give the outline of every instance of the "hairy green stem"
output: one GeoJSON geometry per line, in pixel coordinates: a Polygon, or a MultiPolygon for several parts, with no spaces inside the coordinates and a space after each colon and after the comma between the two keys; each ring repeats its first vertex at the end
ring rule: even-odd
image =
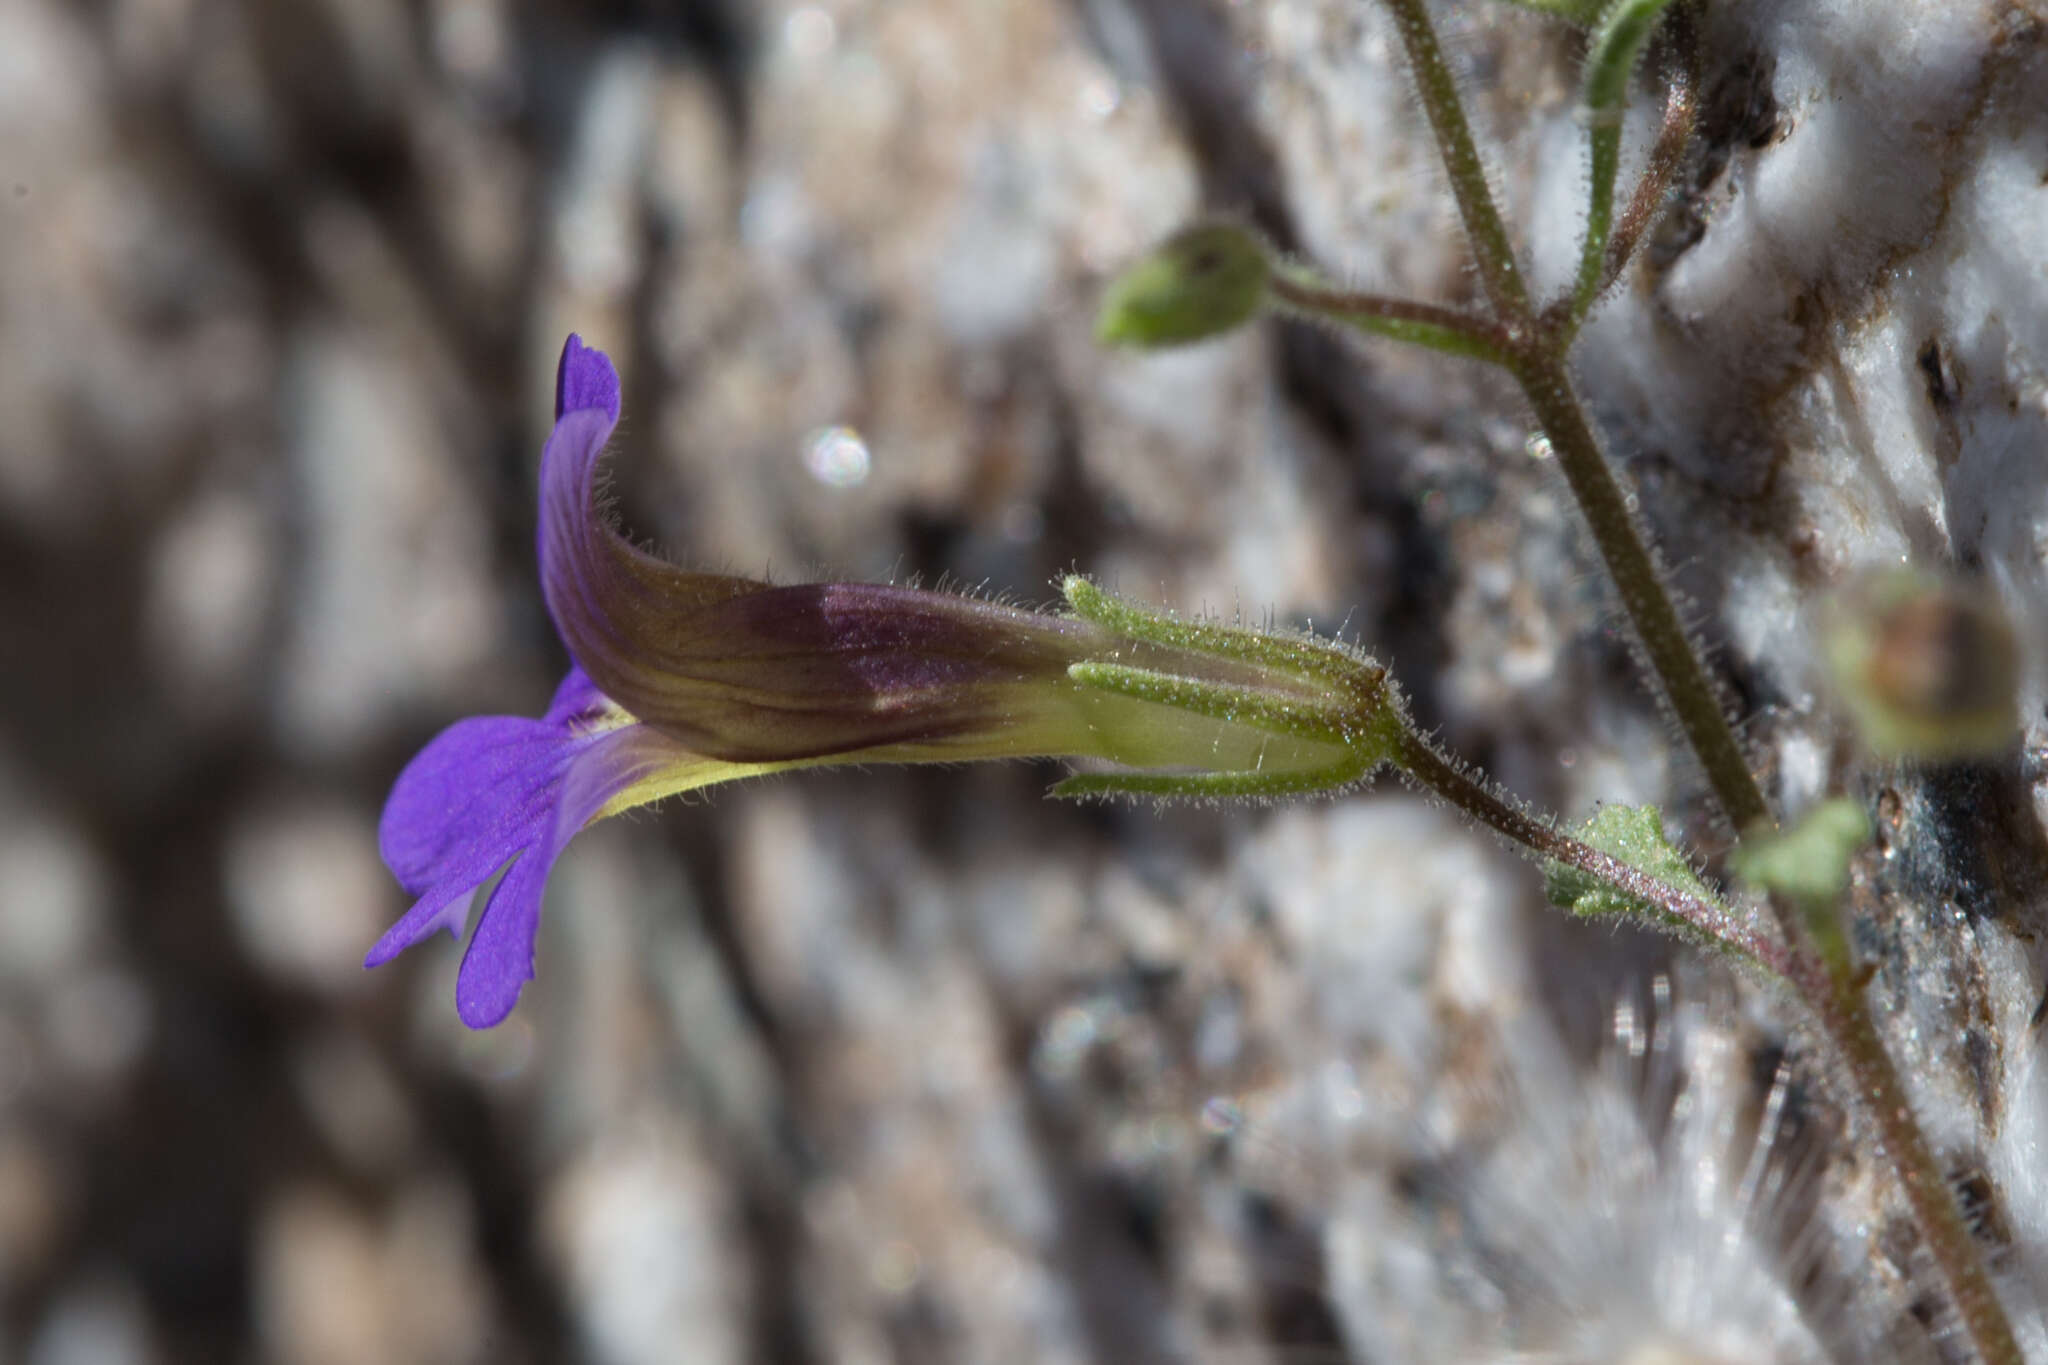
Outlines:
{"type": "Polygon", "coordinates": [[[1571,304],[1571,315],[1575,320],[1584,316],[1597,296],[1604,280],[1613,211],[1614,191],[1619,165],[1621,126],[1618,113],[1612,116],[1603,111],[1594,113],[1594,126],[1589,130],[1589,153],[1591,181],[1587,222],[1579,270],[1571,304]]]}
{"type": "Polygon", "coordinates": [[[1452,354],[1505,365],[1508,345],[1498,326],[1490,320],[1468,312],[1425,303],[1336,289],[1308,268],[1293,263],[1277,264],[1267,284],[1268,305],[1301,317],[1333,323],[1452,354]]]}
{"type": "MultiPolygon", "coordinates": [[[[1955,1195],[1916,1122],[1896,1071],[1863,1000],[1863,979],[1843,944],[1836,952],[1801,954],[1793,978],[1854,1085],[1854,1097],[1873,1127],[1979,1359],[1987,1365],[2025,1365],[2022,1356],[1979,1249],[1960,1210],[1955,1195]]],[[[1781,919],[1793,919],[1797,913],[1772,898],[1781,919]]]]}
{"type": "Polygon", "coordinates": [[[1666,22],[1673,55],[1668,64],[1667,100],[1663,124],[1629,204],[1614,227],[1608,243],[1600,289],[1608,288],[1619,276],[1657,215],[1692,138],[1698,117],[1699,51],[1696,27],[1690,4],[1679,4],[1666,22]]]}
{"type": "Polygon", "coordinates": [[[1660,572],[1573,389],[1564,359],[1554,354],[1525,354],[1512,367],[1588,526],[1647,659],[1726,816],[1738,831],[1775,821],[1663,581],[1660,572]]]}
{"type": "Polygon", "coordinates": [[[1423,0],[1386,0],[1409,58],[1430,125],[1435,135],[1486,293],[1503,321],[1525,322],[1530,314],[1529,298],[1506,227],[1494,203],[1453,75],[1446,64],[1423,0]]]}
{"type": "Polygon", "coordinates": [[[1720,906],[1684,892],[1605,852],[1568,835],[1505,800],[1445,756],[1412,729],[1405,733],[1396,762],[1412,780],[1530,854],[1583,871],[1650,905],[1688,935],[1744,958],[1780,978],[1790,980],[1797,963],[1785,944],[1720,906]]]}

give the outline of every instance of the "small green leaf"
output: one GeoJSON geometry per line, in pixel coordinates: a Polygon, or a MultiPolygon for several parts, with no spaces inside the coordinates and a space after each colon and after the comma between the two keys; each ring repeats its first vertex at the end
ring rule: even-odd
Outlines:
{"type": "MultiPolygon", "coordinates": [[[[1719,900],[1697,875],[1688,861],[1665,837],[1660,811],[1654,806],[1613,805],[1605,806],[1575,834],[1578,839],[1665,884],[1713,905],[1719,900]]],[[[1545,867],[1546,894],[1552,903],[1582,917],[1623,915],[1662,923],[1667,916],[1651,904],[1587,872],[1553,862],[1545,867]]]]}
{"type": "Polygon", "coordinates": [[[1194,343],[1228,332],[1254,317],[1264,301],[1270,271],[1263,247],[1248,231],[1229,224],[1209,223],[1182,229],[1124,272],[1111,285],[1097,319],[1096,334],[1102,343],[1147,349],[1194,343]]]}
{"type": "Polygon", "coordinates": [[[1853,855],[1873,837],[1870,822],[1860,803],[1846,798],[1836,798],[1819,804],[1788,829],[1747,837],[1730,856],[1730,866],[1742,880],[1758,889],[1791,897],[1810,909],[1830,909],[1847,888],[1853,855]]]}

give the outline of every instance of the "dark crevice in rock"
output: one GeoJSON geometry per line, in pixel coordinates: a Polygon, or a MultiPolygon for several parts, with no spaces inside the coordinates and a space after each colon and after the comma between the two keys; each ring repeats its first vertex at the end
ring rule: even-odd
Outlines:
{"type": "Polygon", "coordinates": [[[1251,1267],[1259,1288],[1262,1333],[1280,1359],[1311,1359],[1333,1365],[1367,1365],[1347,1344],[1328,1293],[1326,1267],[1317,1223],[1298,1219],[1283,1205],[1248,1191],[1242,1202],[1251,1267]]]}

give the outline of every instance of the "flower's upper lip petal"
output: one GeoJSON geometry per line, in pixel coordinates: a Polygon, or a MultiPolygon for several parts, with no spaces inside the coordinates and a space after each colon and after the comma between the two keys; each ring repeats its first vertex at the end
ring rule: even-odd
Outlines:
{"type": "Polygon", "coordinates": [[[557,724],[517,717],[491,716],[465,719],[443,731],[406,766],[395,784],[380,821],[380,847],[385,862],[406,888],[417,896],[483,866],[468,884],[473,885],[541,832],[555,801],[554,785],[573,749],[584,742],[557,724]]]}
{"type": "Polygon", "coordinates": [[[541,906],[549,871],[565,846],[611,799],[680,751],[636,725],[609,733],[583,747],[565,769],[555,790],[553,819],[513,865],[490,897],[460,968],[457,985],[458,1014],[470,1028],[489,1028],[502,1021],[516,1004],[522,986],[532,975],[541,906]]]}
{"type": "Polygon", "coordinates": [[[551,618],[572,656],[614,700],[623,701],[605,680],[629,677],[637,666],[630,655],[640,642],[623,634],[623,611],[636,606],[641,614],[658,613],[670,629],[685,630],[690,611],[757,591],[768,585],[738,577],[690,572],[638,549],[605,522],[597,507],[596,466],[616,421],[600,409],[568,411],[556,424],[543,451],[537,543],[543,592],[551,618]]]}
{"type": "Polygon", "coordinates": [[[558,364],[555,413],[557,421],[570,413],[586,410],[601,410],[612,423],[617,423],[621,409],[620,382],[615,370],[605,352],[586,346],[576,333],[568,337],[558,364]]]}
{"type": "MultiPolygon", "coordinates": [[[[781,588],[743,578],[690,572],[636,548],[608,524],[597,503],[597,467],[615,424],[613,407],[567,405],[543,452],[538,547],[544,597],[553,621],[578,666],[623,710],[707,756],[738,762],[775,762],[817,758],[909,742],[938,741],[999,721],[1009,704],[992,693],[1005,687],[1059,682],[1094,627],[965,598],[880,585],[826,584],[781,588]]],[[[586,366],[608,385],[617,382],[601,356],[572,338],[564,353],[564,394],[586,366]]]]}
{"type": "Polygon", "coordinates": [[[589,503],[596,460],[616,423],[602,413],[584,410],[567,413],[557,421],[543,450],[537,547],[544,599],[550,615],[579,669],[585,668],[575,623],[582,621],[604,622],[603,581],[592,565],[593,556],[603,550],[596,540],[606,534],[606,528],[593,524],[589,503]]]}

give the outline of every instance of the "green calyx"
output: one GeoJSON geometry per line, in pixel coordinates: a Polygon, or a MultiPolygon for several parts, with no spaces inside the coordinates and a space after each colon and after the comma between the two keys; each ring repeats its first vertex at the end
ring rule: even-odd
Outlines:
{"type": "Polygon", "coordinates": [[[1085,578],[1070,575],[1061,586],[1073,616],[1111,631],[1118,641],[1111,653],[1070,665],[1067,676],[1086,694],[1138,707],[1123,723],[1148,753],[1168,755],[1167,747],[1138,733],[1156,715],[1152,728],[1189,742],[1170,770],[1090,772],[1070,777],[1053,790],[1059,796],[1127,795],[1160,798],[1269,798],[1343,789],[1366,778],[1398,756],[1408,728],[1397,690],[1382,666],[1335,643],[1298,635],[1264,632],[1150,611],[1107,593],[1085,578]]]}
{"type": "Polygon", "coordinates": [[[1252,233],[1230,224],[1210,223],[1192,226],[1173,235],[1114,279],[1098,315],[1095,334],[1103,343],[1145,349],[1190,344],[1221,335],[1252,319],[1265,300],[1270,271],[1264,250],[1252,233]]]}

